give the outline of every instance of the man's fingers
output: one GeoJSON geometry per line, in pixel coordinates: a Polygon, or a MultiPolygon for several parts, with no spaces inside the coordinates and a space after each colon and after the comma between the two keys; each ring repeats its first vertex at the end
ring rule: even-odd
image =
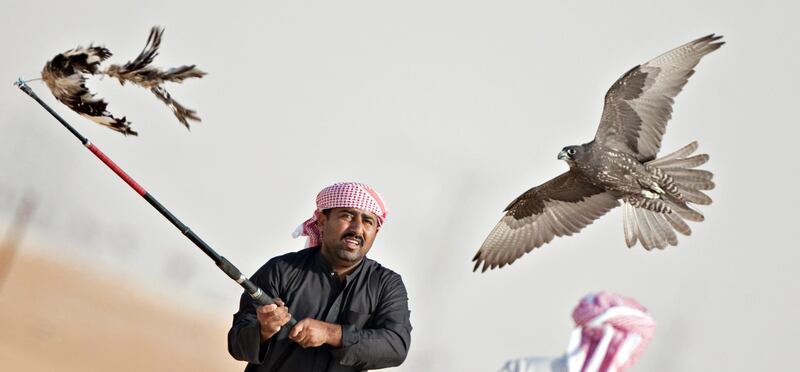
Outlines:
{"type": "Polygon", "coordinates": [[[298,323],[299,324],[295,325],[290,332],[288,337],[291,339],[296,341],[296,339],[302,329],[302,324],[298,323]]]}
{"type": "Polygon", "coordinates": [[[296,341],[301,347],[306,348],[310,346],[311,346],[310,340],[311,336],[310,333],[306,331],[301,333],[296,341]]]}
{"type": "Polygon", "coordinates": [[[257,308],[257,312],[262,314],[266,314],[270,313],[274,311],[278,308],[278,306],[274,304],[271,304],[267,305],[261,306],[257,308]]]}
{"type": "Polygon", "coordinates": [[[288,323],[291,318],[291,313],[290,315],[287,311],[286,313],[280,315],[275,319],[275,323],[280,326],[282,326],[288,323]]]}
{"type": "Polygon", "coordinates": [[[298,344],[302,346],[302,343],[301,343],[303,336],[302,338],[302,334],[297,334],[293,336],[295,337],[290,337],[291,340],[298,344]]]}
{"type": "Polygon", "coordinates": [[[280,307],[284,307],[285,305],[285,303],[279,298],[274,298],[274,302],[280,307]]]}
{"type": "Polygon", "coordinates": [[[288,312],[288,308],[284,306],[280,307],[276,304],[267,305],[261,306],[257,308],[257,313],[260,317],[271,318],[275,318],[277,321],[285,317],[292,317],[288,312]]]}

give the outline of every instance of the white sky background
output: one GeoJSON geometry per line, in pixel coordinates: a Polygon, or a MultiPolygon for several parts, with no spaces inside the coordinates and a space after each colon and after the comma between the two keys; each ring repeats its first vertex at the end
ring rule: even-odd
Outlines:
{"type": "Polygon", "coordinates": [[[388,201],[391,216],[369,256],[402,274],[410,294],[414,331],[409,360],[395,371],[496,371],[509,357],[558,355],[565,348],[572,323],[569,314],[582,294],[605,289],[634,297],[650,309],[660,328],[635,371],[794,370],[800,284],[794,271],[800,255],[795,234],[798,178],[796,160],[799,46],[797,2],[713,2],[355,1],[227,2],[110,2],[2,1],[2,57],[0,65],[5,88],[0,90],[0,222],[8,221],[22,192],[33,189],[40,197],[33,237],[53,248],[43,251],[129,277],[133,283],[176,294],[189,311],[208,312],[224,323],[235,310],[240,292],[202,253],[98,161],[36,103],[10,84],[19,76],[33,79],[54,54],[91,42],[107,46],[115,55],[109,61],[122,64],[139,53],[153,24],[167,27],[155,65],[165,67],[195,63],[210,75],[167,89],[184,105],[197,109],[204,122],[187,132],[162,103],[145,90],[106,79],[91,84],[116,116],[127,116],[141,136],[127,138],[83,119],[55,101],[42,83],[32,82],[31,88],[218,251],[250,274],[271,256],[303,247],[289,233],[312,212],[316,191],[338,180],[358,180],[374,186],[388,201]],[[705,168],[715,172],[714,204],[702,208],[707,221],[692,225],[695,234],[661,253],[624,248],[621,211],[615,210],[576,236],[558,239],[500,271],[472,274],[472,257],[511,199],[567,169],[555,156],[563,146],[590,141],[595,132],[606,90],[626,70],[674,47],[712,32],[724,35],[727,45],[702,60],[696,73],[679,97],[662,148],[669,152],[695,139],[712,158],[705,168]]]}

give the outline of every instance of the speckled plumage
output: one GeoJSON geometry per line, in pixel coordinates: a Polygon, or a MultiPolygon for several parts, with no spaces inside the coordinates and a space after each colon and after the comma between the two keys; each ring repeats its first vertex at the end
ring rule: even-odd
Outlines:
{"type": "Polygon", "coordinates": [[[93,75],[102,73],[99,67],[100,63],[113,55],[107,48],[91,45],[87,48],[80,46],[57,55],[46,63],[41,73],[41,77],[56,99],[77,113],[97,123],[127,135],[136,135],[137,133],[130,128],[130,124],[125,117],[119,118],[114,117],[107,109],[108,103],[100,98],[95,98],[95,94],[91,93],[85,84],[87,77],[93,75]]]}
{"type": "Polygon", "coordinates": [[[711,204],[711,199],[703,191],[713,189],[713,173],[695,168],[708,161],[708,154],[692,155],[698,146],[696,141],[668,155],[656,159],[667,123],[671,116],[673,100],[685,85],[701,58],[725,44],[712,34],[680,46],[626,72],[606,93],[603,112],[595,138],[588,143],[565,147],[558,156],[569,164],[569,170],[557,177],[522,194],[506,207],[504,216],[491,232],[473,259],[475,271],[482,266],[482,271],[507,266],[526,253],[551,241],[554,237],[572,235],[620,204],[620,199],[624,205],[623,224],[626,243],[629,248],[639,242],[648,250],[677,244],[676,232],[685,235],[692,234],[685,220],[702,221],[704,216],[689,204],[711,204]]]}
{"type": "Polygon", "coordinates": [[[177,118],[188,129],[190,120],[200,122],[200,120],[195,111],[187,108],[176,102],[161,84],[168,82],[180,83],[189,78],[200,78],[206,74],[193,65],[183,66],[163,70],[150,66],[154,58],[158,54],[163,28],[153,27],[143,51],[134,59],[123,65],[111,65],[105,70],[100,70],[100,63],[112,55],[108,48],[91,46],[87,48],[79,47],[57,55],[45,64],[42,73],[42,79],[57,99],[75,112],[95,122],[127,135],[137,135],[125,117],[119,118],[113,116],[107,109],[107,103],[90,92],[85,84],[87,77],[94,75],[105,75],[118,79],[121,85],[129,82],[148,89],[171,109],[177,118]]]}

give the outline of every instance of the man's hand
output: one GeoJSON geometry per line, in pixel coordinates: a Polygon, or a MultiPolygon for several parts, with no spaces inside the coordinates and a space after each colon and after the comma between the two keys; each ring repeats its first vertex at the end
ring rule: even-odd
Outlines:
{"type": "Polygon", "coordinates": [[[306,318],[297,323],[292,329],[289,334],[289,339],[297,343],[304,348],[320,346],[324,344],[328,344],[334,347],[341,347],[342,330],[340,325],[325,322],[309,318],[306,318]]]}
{"type": "Polygon", "coordinates": [[[291,319],[291,315],[288,311],[288,309],[280,298],[274,299],[275,304],[261,306],[256,309],[257,317],[260,327],[261,341],[264,342],[280,331],[280,328],[284,325],[291,319]]]}

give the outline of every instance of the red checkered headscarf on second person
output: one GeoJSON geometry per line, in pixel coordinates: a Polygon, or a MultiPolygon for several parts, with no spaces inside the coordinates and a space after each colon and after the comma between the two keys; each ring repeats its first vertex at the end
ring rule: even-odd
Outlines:
{"type": "Polygon", "coordinates": [[[573,332],[567,352],[569,371],[592,372],[617,372],[624,371],[636,361],[650,342],[655,331],[655,323],[645,308],[634,299],[607,292],[586,295],[574,310],[572,314],[577,326],[573,332]]]}
{"type": "Polygon", "coordinates": [[[342,182],[326,187],[317,195],[316,202],[317,207],[311,217],[299,226],[293,233],[293,237],[308,236],[306,247],[311,247],[319,245],[321,241],[321,233],[317,225],[317,221],[323,210],[334,208],[356,208],[368,211],[376,215],[378,220],[378,227],[380,227],[386,219],[388,210],[381,196],[373,189],[365,184],[354,182],[342,182]]]}

